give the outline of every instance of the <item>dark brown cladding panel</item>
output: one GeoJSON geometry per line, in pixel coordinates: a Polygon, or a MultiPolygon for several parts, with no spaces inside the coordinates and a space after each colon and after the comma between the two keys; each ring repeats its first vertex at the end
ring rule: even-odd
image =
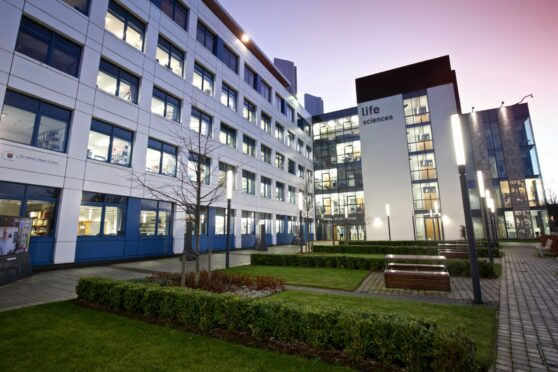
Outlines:
{"type": "Polygon", "coordinates": [[[365,102],[394,95],[408,93],[423,90],[427,88],[446,84],[453,83],[456,91],[456,102],[459,109],[460,106],[455,77],[455,73],[451,68],[449,55],[441,57],[405,66],[371,75],[356,79],[357,103],[365,102]]]}
{"type": "MultiPolygon", "coordinates": [[[[216,0],[202,0],[205,5],[215,14],[220,21],[224,23],[227,28],[240,40],[245,31],[238,25],[238,24],[222,7],[216,0]]],[[[288,87],[290,84],[282,74],[277,70],[273,64],[265,55],[257,45],[251,40],[244,44],[254,55],[272,74],[284,87],[288,87]]]]}

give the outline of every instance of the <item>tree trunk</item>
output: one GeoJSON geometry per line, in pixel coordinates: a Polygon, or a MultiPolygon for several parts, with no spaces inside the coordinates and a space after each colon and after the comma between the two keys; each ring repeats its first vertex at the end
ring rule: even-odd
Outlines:
{"type": "Polygon", "coordinates": [[[185,241],[183,248],[182,258],[181,271],[181,287],[185,287],[186,276],[187,256],[186,243],[185,241]]]}
{"type": "MultiPolygon", "coordinates": [[[[195,233],[195,252],[196,256],[195,271],[194,287],[199,289],[200,275],[200,209],[199,197],[196,205],[195,224],[196,228],[195,233]]],[[[198,193],[199,195],[199,190],[198,193]]]]}

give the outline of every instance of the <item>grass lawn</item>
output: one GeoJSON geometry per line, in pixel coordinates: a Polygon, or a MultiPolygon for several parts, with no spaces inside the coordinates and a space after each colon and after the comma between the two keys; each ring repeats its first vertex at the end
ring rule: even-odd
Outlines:
{"type": "Polygon", "coordinates": [[[60,302],[0,313],[0,367],[0,371],[23,370],[57,371],[72,370],[142,370],[241,371],[340,371],[345,369],[314,360],[257,349],[134,320],[77,306],[72,302],[60,302]]]}
{"type": "Polygon", "coordinates": [[[441,327],[451,328],[461,325],[465,327],[466,333],[475,340],[478,346],[477,355],[480,364],[486,369],[491,365],[497,324],[495,308],[424,303],[368,297],[362,297],[339,295],[329,295],[289,290],[266,298],[265,301],[274,301],[317,308],[335,307],[346,308],[351,310],[380,312],[390,314],[413,315],[419,317],[434,319],[441,327]]]}
{"type": "Polygon", "coordinates": [[[257,275],[264,275],[283,278],[288,284],[324,288],[347,290],[351,291],[356,289],[359,285],[370,273],[365,270],[342,269],[336,268],[320,268],[298,267],[276,266],[246,265],[227,269],[227,272],[239,273],[257,275]]]}

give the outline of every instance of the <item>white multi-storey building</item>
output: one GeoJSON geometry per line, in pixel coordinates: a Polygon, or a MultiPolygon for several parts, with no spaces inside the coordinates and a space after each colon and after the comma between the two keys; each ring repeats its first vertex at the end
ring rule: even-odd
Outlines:
{"type": "MultiPolygon", "coordinates": [[[[244,31],[215,0],[0,0],[0,104],[2,108],[0,127],[0,215],[30,217],[34,220],[29,256],[34,266],[125,259],[180,253],[183,249],[186,217],[174,204],[155,200],[150,193],[133,182],[133,174],[139,174],[149,182],[169,183],[176,177],[178,158],[183,156],[175,134],[197,136],[199,131],[220,145],[207,161],[207,166],[218,174],[234,169],[236,187],[232,199],[234,248],[252,247],[256,238],[256,225],[265,224],[268,244],[283,244],[292,241],[298,213],[296,196],[313,170],[309,115],[288,90],[289,82],[251,40],[243,37],[244,31]]],[[[224,197],[202,215],[202,248],[224,249],[225,244],[225,202],[224,197]]],[[[220,177],[210,177],[210,185],[217,185],[220,177]]]]}

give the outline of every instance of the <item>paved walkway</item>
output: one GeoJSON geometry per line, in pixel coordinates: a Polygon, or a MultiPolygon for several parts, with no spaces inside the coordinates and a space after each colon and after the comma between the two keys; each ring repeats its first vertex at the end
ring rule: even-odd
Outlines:
{"type": "MultiPolygon", "coordinates": [[[[120,263],[102,266],[93,266],[35,273],[33,276],[0,287],[0,312],[49,302],[68,300],[76,297],[75,289],[80,277],[87,276],[97,276],[118,279],[128,279],[141,278],[149,274],[162,271],[175,272],[181,272],[181,263],[178,257],[141,261],[120,263]]],[[[250,254],[257,252],[253,250],[240,250],[231,252],[230,261],[230,266],[238,266],[250,264],[250,254]]],[[[213,253],[212,258],[213,269],[224,268],[225,264],[225,253],[213,253]]],[[[299,246],[280,246],[270,248],[269,253],[294,253],[299,251],[299,246]]],[[[201,268],[207,268],[207,255],[201,255],[200,260],[201,268]]],[[[195,263],[188,262],[187,269],[193,272],[195,263]]]]}
{"type": "Polygon", "coordinates": [[[499,323],[498,330],[496,371],[558,371],[558,259],[549,257],[538,257],[534,248],[515,246],[506,247],[500,293],[499,323]]]}

